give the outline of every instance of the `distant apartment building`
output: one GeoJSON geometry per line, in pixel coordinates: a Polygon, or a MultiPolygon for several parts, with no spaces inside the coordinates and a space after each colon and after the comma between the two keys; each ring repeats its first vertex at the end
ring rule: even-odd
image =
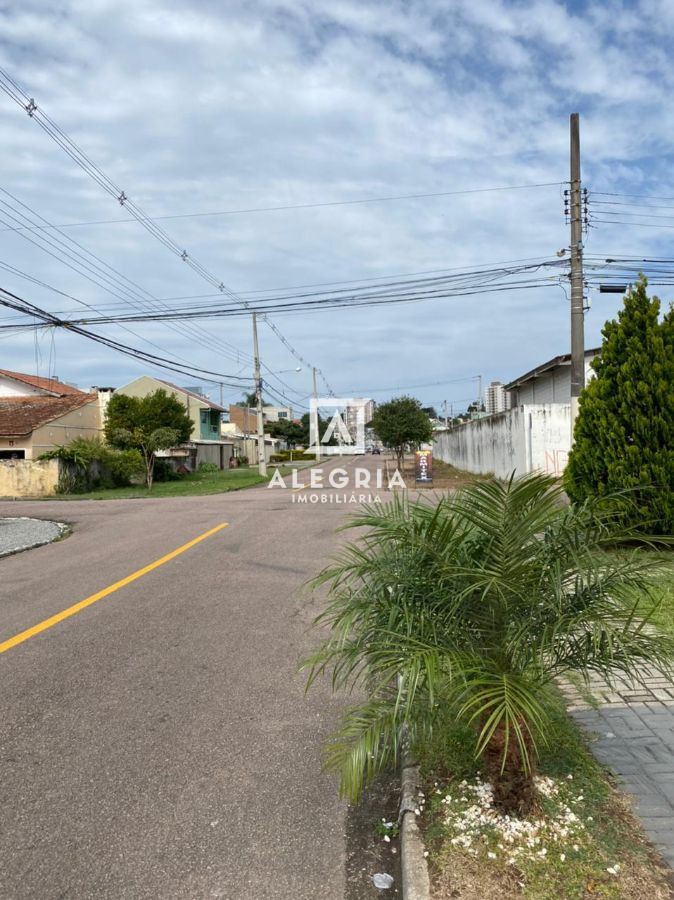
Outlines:
{"type": "Polygon", "coordinates": [[[488,415],[496,414],[509,409],[511,405],[509,393],[500,381],[492,381],[486,389],[485,396],[485,410],[488,415]]]}
{"type": "Polygon", "coordinates": [[[357,426],[359,421],[367,425],[373,418],[376,404],[373,400],[365,398],[353,398],[353,402],[345,407],[344,420],[347,429],[352,438],[356,439],[357,426]]]}

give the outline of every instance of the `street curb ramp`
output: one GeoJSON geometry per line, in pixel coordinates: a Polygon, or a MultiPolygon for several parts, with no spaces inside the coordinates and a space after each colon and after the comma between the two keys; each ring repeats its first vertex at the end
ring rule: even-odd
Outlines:
{"type": "Polygon", "coordinates": [[[416,820],[416,810],[418,806],[419,776],[419,768],[411,756],[408,742],[404,740],[403,745],[401,775],[401,800],[398,820],[400,832],[402,883],[402,900],[430,900],[430,883],[427,862],[424,852],[424,844],[416,820]]]}

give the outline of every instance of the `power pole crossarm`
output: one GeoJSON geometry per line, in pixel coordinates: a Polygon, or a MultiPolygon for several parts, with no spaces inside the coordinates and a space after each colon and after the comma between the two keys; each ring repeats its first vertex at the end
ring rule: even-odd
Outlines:
{"type": "Polygon", "coordinates": [[[571,438],[573,443],[573,430],[578,411],[579,398],[584,386],[585,377],[584,356],[584,303],[581,180],[579,113],[571,113],[570,120],[570,234],[571,245],[570,249],[571,315],[571,438]]]}
{"type": "Polygon", "coordinates": [[[267,472],[264,438],[264,430],[262,400],[262,393],[261,370],[258,343],[256,317],[256,313],[252,313],[254,353],[254,367],[257,422],[257,437],[258,465],[260,475],[266,476],[267,472]]]}

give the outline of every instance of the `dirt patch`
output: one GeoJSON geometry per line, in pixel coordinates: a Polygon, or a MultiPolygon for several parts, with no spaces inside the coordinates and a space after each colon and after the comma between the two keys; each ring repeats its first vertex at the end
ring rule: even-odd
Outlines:
{"type": "MultiPolygon", "coordinates": [[[[403,475],[403,479],[410,490],[430,491],[437,490],[443,491],[460,488],[476,480],[485,480],[486,476],[471,473],[458,469],[451,465],[433,458],[432,471],[433,482],[429,484],[416,484],[415,479],[415,468],[413,458],[407,457],[405,461],[403,475]]],[[[389,471],[393,472],[396,467],[395,460],[388,462],[389,471]]]]}

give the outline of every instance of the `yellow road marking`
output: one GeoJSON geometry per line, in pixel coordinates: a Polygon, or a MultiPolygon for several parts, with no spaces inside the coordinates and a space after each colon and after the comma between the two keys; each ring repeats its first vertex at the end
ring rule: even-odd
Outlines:
{"type": "Polygon", "coordinates": [[[174,558],[209,537],[227,527],[229,523],[221,523],[160,558],[96,593],[4,641],[0,645],[0,654],[55,625],[136,580],[174,558]]]}

